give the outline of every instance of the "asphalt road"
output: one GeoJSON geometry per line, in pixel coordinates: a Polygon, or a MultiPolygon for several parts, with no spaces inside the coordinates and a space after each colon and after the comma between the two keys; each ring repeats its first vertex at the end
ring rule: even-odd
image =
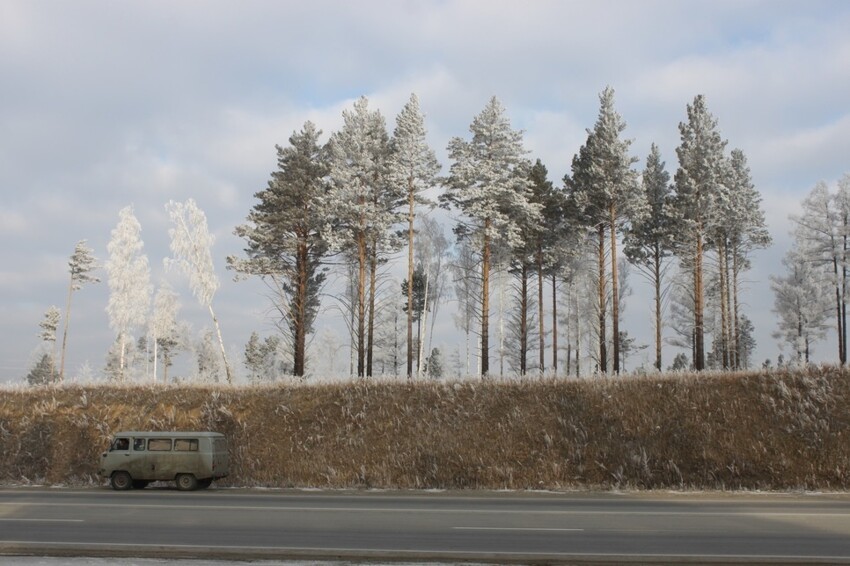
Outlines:
{"type": "Polygon", "coordinates": [[[803,495],[523,493],[321,492],[214,489],[187,493],[165,487],[117,493],[107,488],[84,489],[0,488],[0,554],[293,560],[466,561],[530,563],[624,562],[667,563],[850,563],[850,494],[803,495]]]}

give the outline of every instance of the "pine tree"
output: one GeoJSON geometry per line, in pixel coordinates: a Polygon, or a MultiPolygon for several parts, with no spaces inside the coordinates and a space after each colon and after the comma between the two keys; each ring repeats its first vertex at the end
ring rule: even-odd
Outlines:
{"type": "Polygon", "coordinates": [[[459,230],[461,237],[471,237],[481,251],[481,375],[489,374],[489,303],[491,256],[494,245],[516,246],[520,238],[519,218],[533,219],[539,217],[539,206],[530,203],[530,186],[527,172],[529,167],[522,144],[522,132],[511,130],[510,123],[500,102],[494,96],[481,113],[475,117],[470,127],[472,141],[454,137],[447,146],[452,160],[447,190],[441,197],[442,204],[456,206],[469,220],[459,230]]]}
{"type": "Polygon", "coordinates": [[[325,279],[322,263],[328,247],[321,234],[325,221],[327,199],[325,181],[328,171],[324,150],[319,144],[320,131],[308,120],[300,132],[293,132],[287,148],[276,146],[278,158],[278,170],[273,173],[266,189],[255,194],[258,202],[248,216],[249,224],[237,227],[235,233],[249,242],[246,251],[247,259],[228,257],[228,265],[243,274],[259,276],[273,292],[274,306],[281,316],[281,326],[291,340],[294,353],[294,375],[303,376],[306,370],[306,353],[307,335],[313,332],[313,327],[320,304],[320,295],[325,279]]]}
{"type": "Polygon", "coordinates": [[[73,292],[81,289],[84,284],[89,283],[97,283],[101,279],[91,274],[97,267],[97,262],[93,254],[93,250],[86,245],[86,240],[81,240],[76,244],[74,252],[69,260],[70,280],[65,312],[65,324],[63,334],[62,347],[59,371],[59,376],[60,380],[64,378],[65,357],[67,344],[68,330],[70,322],[71,304],[71,300],[73,292]]]}
{"type": "Polygon", "coordinates": [[[232,376],[218,320],[212,306],[212,300],[219,286],[219,281],[212,262],[211,249],[215,238],[209,233],[205,214],[197,205],[192,198],[183,203],[171,201],[165,207],[174,226],[169,231],[171,242],[170,247],[173,257],[166,260],[166,266],[176,265],[188,278],[193,293],[200,303],[207,308],[212,319],[225,369],[228,384],[232,383],[232,376]]]}
{"type": "Polygon", "coordinates": [[[45,352],[38,362],[26,376],[27,383],[32,386],[45,385],[53,383],[59,379],[51,355],[45,352]]]}
{"type": "MultiPolygon", "coordinates": [[[[623,140],[619,138],[626,125],[614,108],[614,91],[608,86],[600,95],[600,111],[593,130],[588,130],[588,139],[573,163],[573,177],[565,179],[575,203],[583,212],[589,226],[596,230],[599,248],[599,279],[600,369],[604,374],[607,370],[607,354],[605,350],[605,288],[608,280],[604,263],[605,239],[609,237],[612,297],[618,297],[618,279],[617,234],[622,232],[630,222],[641,218],[646,212],[646,201],[637,181],[637,173],[630,168],[638,159],[628,154],[631,140],[623,140]]],[[[613,372],[619,374],[619,304],[615,299],[612,303],[612,316],[613,372]]]]}
{"type": "Polygon", "coordinates": [[[709,112],[703,95],[699,95],[687,107],[688,122],[679,123],[681,142],[677,150],[679,165],[674,177],[676,192],[673,202],[677,225],[677,247],[693,267],[694,331],[694,366],[697,371],[705,369],[704,259],[709,236],[717,224],[722,221],[718,203],[726,198],[724,194],[727,189],[725,184],[726,162],[724,151],[727,142],[722,140],[717,128],[717,121],[709,112]]]}
{"type": "Polygon", "coordinates": [[[662,368],[662,336],[664,307],[669,289],[669,283],[665,283],[665,277],[670,265],[669,259],[673,252],[674,220],[671,215],[672,188],[670,184],[670,176],[665,169],[658,147],[653,142],[642,176],[642,187],[648,206],[647,214],[632,224],[631,228],[626,234],[624,251],[629,260],[638,267],[641,274],[645,276],[654,288],[655,366],[659,372],[662,368]]]}
{"type": "Polygon", "coordinates": [[[356,341],[357,375],[361,377],[371,374],[372,338],[373,340],[377,273],[380,257],[398,247],[398,240],[389,229],[400,220],[395,211],[404,198],[403,189],[387,182],[387,163],[389,152],[389,140],[383,116],[377,111],[373,112],[368,109],[368,100],[362,96],[354,105],[353,111],[343,111],[344,128],[332,135],[329,144],[330,188],[327,210],[331,219],[326,225],[325,235],[332,250],[345,254],[355,266],[355,299],[350,306],[355,322],[352,331],[356,341]]]}
{"type": "MultiPolygon", "coordinates": [[[[437,177],[440,167],[433,151],[427,144],[425,137],[424,119],[420,111],[418,99],[413,93],[396,120],[396,128],[391,141],[388,169],[390,183],[403,188],[407,198],[407,220],[408,268],[407,281],[413,281],[414,261],[414,225],[416,218],[416,204],[434,204],[423,194],[437,185],[437,177]]],[[[412,337],[413,319],[413,309],[407,309],[407,377],[412,378],[413,358],[414,354],[412,337]]],[[[413,291],[412,287],[407,288],[407,302],[411,305],[413,291]]]]}
{"type": "Polygon", "coordinates": [[[51,359],[55,368],[55,346],[57,339],[57,335],[58,327],[60,323],[61,313],[59,308],[51,305],[45,313],[44,318],[39,325],[41,329],[39,336],[43,342],[47,345],[50,353],[51,359]]]}
{"type": "Polygon", "coordinates": [[[745,155],[740,149],[733,149],[728,164],[728,200],[721,209],[723,220],[716,245],[722,250],[720,264],[721,280],[726,286],[721,295],[726,297],[725,305],[726,335],[724,342],[728,351],[725,355],[728,360],[728,365],[736,369],[741,367],[737,355],[741,348],[740,277],[742,272],[750,267],[748,255],[752,250],[764,248],[770,245],[771,238],[767,230],[760,195],[753,184],[745,155]]]}
{"type": "Polygon", "coordinates": [[[116,378],[121,381],[125,379],[127,345],[131,340],[131,331],[144,324],[150,304],[152,291],[148,259],[143,253],[144,245],[140,237],[141,227],[133,212],[133,208],[129,206],[119,211],[119,222],[113,231],[108,246],[109,258],[105,265],[110,293],[107,310],[110,320],[110,327],[117,333],[118,360],[116,378]]]}

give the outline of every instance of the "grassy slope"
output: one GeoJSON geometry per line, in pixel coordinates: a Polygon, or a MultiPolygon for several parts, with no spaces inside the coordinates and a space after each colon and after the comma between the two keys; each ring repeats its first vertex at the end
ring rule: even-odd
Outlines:
{"type": "Polygon", "coordinates": [[[333,385],[270,386],[254,388],[103,386],[0,390],[0,482],[88,483],[94,481],[99,458],[112,432],[120,429],[183,430],[216,430],[229,435],[233,473],[224,484],[236,485],[340,487],[542,489],[625,486],[642,488],[751,489],[847,489],[850,475],[850,374],[831,367],[803,372],[519,382],[393,383],[362,382],[333,385]]]}

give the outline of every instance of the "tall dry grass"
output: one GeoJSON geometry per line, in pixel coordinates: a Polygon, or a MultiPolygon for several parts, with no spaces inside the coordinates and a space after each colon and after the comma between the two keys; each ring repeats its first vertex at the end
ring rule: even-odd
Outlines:
{"type": "Polygon", "coordinates": [[[0,483],[30,482],[77,485],[103,481],[96,477],[99,457],[113,432],[121,429],[180,430],[216,430],[229,436],[232,470],[224,485],[330,487],[540,489],[600,487],[711,489],[847,489],[850,475],[850,373],[833,367],[787,372],[575,380],[532,380],[513,382],[357,382],[344,384],[249,387],[158,386],[72,386],[0,390],[0,483]]]}

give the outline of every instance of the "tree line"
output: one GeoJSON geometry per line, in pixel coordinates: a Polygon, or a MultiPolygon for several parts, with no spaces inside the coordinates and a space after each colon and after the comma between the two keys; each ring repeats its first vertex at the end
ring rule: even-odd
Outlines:
{"type": "MultiPolygon", "coordinates": [[[[287,146],[276,146],[278,165],[235,234],[245,241],[244,253],[225,258],[236,279],[255,276],[266,284],[280,337],[261,343],[256,334],[246,346],[245,365],[255,377],[282,355],[287,373],[301,377],[309,372],[308,343],[323,308],[331,304],[343,314],[351,346],[351,374],[361,377],[382,373],[419,375],[430,359],[432,368],[445,365],[440,352],[425,352],[426,337],[451,289],[456,302],[455,323],[466,337],[465,373],[492,374],[491,358],[497,351],[502,373],[506,357],[512,372],[620,373],[638,344],[620,326],[629,291],[628,274],[633,267],[653,286],[654,367],[663,369],[664,325],[674,328],[674,343],[689,352],[693,369],[747,367],[752,349],[752,326],[742,309],[742,274],[750,267],[749,253],[770,244],[759,193],[753,184],[743,151],[729,151],[703,96],[696,96],[679,126],[678,166],[672,178],[655,143],[640,171],[610,87],[599,94],[599,113],[560,184],[549,180],[547,167],[524,148],[522,131],[513,129],[504,106],[494,96],[471,122],[468,136],[451,138],[447,147],[450,163],[446,175],[426,139],[425,120],[415,94],[405,104],[390,135],[383,115],[363,96],[343,113],[343,126],[323,143],[321,130],[309,121],[291,135],[287,146]],[[401,284],[387,285],[388,271],[406,250],[406,277],[401,284]],[[448,242],[432,211],[439,206],[452,221],[453,245],[448,242]],[[328,295],[329,280],[344,280],[335,296],[328,295]]],[[[109,246],[110,320],[117,337],[110,362],[120,376],[130,331],[144,320],[151,290],[132,209],[124,209],[109,246]]],[[[219,284],[214,272],[205,217],[193,202],[170,204],[173,264],[188,274],[195,297],[209,309],[216,331],[209,341],[217,341],[228,381],[233,379],[211,300],[219,284]]],[[[163,313],[150,339],[165,361],[176,329],[169,289],[159,290],[153,311],[163,313]]],[[[87,281],[94,262],[72,258],[65,336],[72,293],[87,281]]],[[[48,313],[43,324],[44,336],[55,335],[56,313],[48,313]]],[[[453,362],[460,373],[464,365],[457,351],[453,362]]]]}

